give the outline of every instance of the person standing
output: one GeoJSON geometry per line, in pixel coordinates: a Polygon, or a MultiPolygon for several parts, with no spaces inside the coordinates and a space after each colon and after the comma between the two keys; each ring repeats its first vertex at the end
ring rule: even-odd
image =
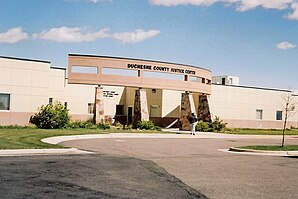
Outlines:
{"type": "Polygon", "coordinates": [[[195,135],[195,127],[197,123],[198,120],[197,119],[194,113],[192,113],[190,117],[188,119],[190,123],[190,125],[191,135],[195,135]]]}

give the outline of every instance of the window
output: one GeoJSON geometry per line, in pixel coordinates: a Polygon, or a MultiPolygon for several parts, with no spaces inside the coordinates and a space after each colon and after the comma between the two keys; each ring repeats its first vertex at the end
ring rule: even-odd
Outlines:
{"type": "Polygon", "coordinates": [[[276,111],[276,120],[282,120],[282,111],[276,111]]]}
{"type": "Polygon", "coordinates": [[[88,103],[88,114],[94,114],[94,103],[88,103]]]}
{"type": "Polygon", "coordinates": [[[202,83],[202,78],[200,77],[194,76],[190,76],[189,79],[189,81],[193,82],[202,83]]]}
{"type": "Polygon", "coordinates": [[[53,98],[49,98],[49,104],[52,104],[53,102],[53,98]]]}
{"type": "Polygon", "coordinates": [[[263,110],[261,109],[257,109],[256,112],[256,119],[258,119],[262,120],[263,118],[263,110]]]}
{"type": "Polygon", "coordinates": [[[139,71],[133,70],[120,69],[114,68],[102,68],[102,74],[105,75],[117,75],[124,76],[139,77],[139,71]]]}
{"type": "Polygon", "coordinates": [[[0,110],[10,110],[10,94],[1,94],[0,92],[0,110]]]}
{"type": "Polygon", "coordinates": [[[124,105],[116,105],[116,115],[124,115],[124,105]]]}
{"type": "Polygon", "coordinates": [[[170,80],[183,80],[188,81],[184,79],[184,75],[170,73],[158,72],[144,71],[143,74],[145,78],[158,78],[170,80]]]}
{"type": "Polygon", "coordinates": [[[93,74],[98,74],[98,68],[95,66],[72,66],[71,68],[71,72],[74,73],[78,73],[93,74]]]}
{"type": "Polygon", "coordinates": [[[158,116],[157,112],[158,114],[158,106],[156,105],[151,105],[150,108],[150,117],[157,117],[158,116]]]}

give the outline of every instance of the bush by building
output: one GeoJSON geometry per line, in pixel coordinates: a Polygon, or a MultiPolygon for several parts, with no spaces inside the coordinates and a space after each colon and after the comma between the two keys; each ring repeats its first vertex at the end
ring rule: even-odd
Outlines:
{"type": "Polygon", "coordinates": [[[43,105],[39,108],[39,112],[34,115],[30,117],[30,123],[35,124],[38,128],[49,129],[57,129],[66,127],[69,122],[70,118],[68,112],[68,110],[61,102],[57,101],[53,104],[43,105]]]}
{"type": "Polygon", "coordinates": [[[151,120],[147,121],[143,120],[141,121],[139,121],[138,124],[138,128],[142,130],[144,129],[145,130],[155,130],[159,131],[162,129],[158,126],[155,126],[153,122],[151,120]]]}
{"type": "Polygon", "coordinates": [[[67,128],[72,129],[80,128],[91,129],[102,129],[107,130],[105,129],[110,129],[110,124],[108,123],[103,123],[95,124],[93,123],[93,119],[90,119],[86,121],[78,120],[69,122],[69,125],[68,123],[67,128]]]}
{"type": "Polygon", "coordinates": [[[228,123],[224,123],[222,119],[221,121],[220,118],[216,116],[213,122],[204,122],[201,120],[198,122],[195,128],[196,128],[196,131],[203,132],[221,132],[225,130],[226,130],[226,124],[228,123]]]}

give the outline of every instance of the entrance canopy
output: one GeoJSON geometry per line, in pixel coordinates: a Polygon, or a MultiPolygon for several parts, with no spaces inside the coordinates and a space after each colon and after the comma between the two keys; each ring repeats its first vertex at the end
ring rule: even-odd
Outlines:
{"type": "Polygon", "coordinates": [[[157,89],[178,90],[203,93],[207,94],[211,94],[211,71],[198,67],[190,66],[179,64],[164,62],[135,59],[114,57],[99,56],[87,55],[69,54],[68,65],[68,83],[73,84],[82,84],[103,85],[122,86],[157,89]]]}

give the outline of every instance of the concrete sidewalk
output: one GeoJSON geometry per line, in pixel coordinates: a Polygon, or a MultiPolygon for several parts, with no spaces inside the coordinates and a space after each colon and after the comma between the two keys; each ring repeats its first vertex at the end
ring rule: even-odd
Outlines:
{"type": "Polygon", "coordinates": [[[228,150],[228,152],[237,153],[253,155],[265,155],[276,156],[293,157],[298,157],[298,151],[270,151],[262,150],[244,149],[236,147],[230,147],[228,150]]]}
{"type": "Polygon", "coordinates": [[[25,156],[42,155],[61,155],[80,154],[92,154],[92,152],[80,150],[75,148],[69,148],[67,149],[20,149],[4,150],[0,150],[0,156],[25,156]]]}

